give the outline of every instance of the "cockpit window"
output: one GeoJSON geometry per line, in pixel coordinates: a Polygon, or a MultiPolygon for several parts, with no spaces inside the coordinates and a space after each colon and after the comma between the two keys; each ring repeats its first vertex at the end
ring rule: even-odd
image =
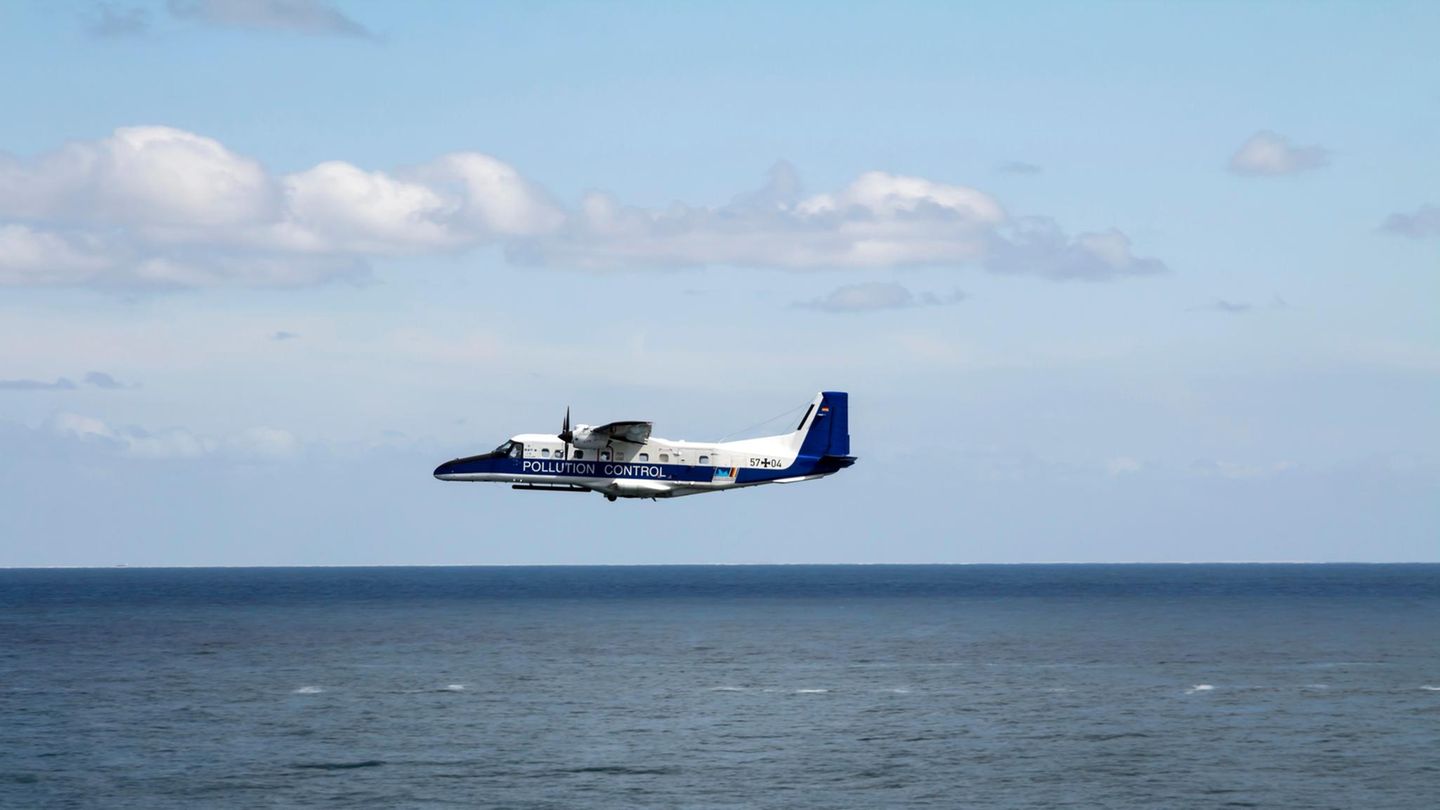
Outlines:
{"type": "Polygon", "coordinates": [[[501,456],[506,456],[512,458],[520,458],[523,454],[523,444],[518,442],[510,441],[506,441],[494,450],[494,454],[501,456]]]}

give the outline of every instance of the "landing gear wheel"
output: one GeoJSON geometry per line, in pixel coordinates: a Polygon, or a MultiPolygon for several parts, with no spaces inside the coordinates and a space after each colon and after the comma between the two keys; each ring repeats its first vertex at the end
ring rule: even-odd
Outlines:
{"type": "Polygon", "coordinates": [[[604,497],[606,497],[608,501],[613,502],[617,500],[617,496],[612,494],[608,494],[604,497]]]}

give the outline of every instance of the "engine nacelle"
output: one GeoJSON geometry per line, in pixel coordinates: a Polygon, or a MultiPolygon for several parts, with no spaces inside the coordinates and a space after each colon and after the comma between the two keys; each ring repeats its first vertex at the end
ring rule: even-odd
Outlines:
{"type": "Polygon", "coordinates": [[[576,425],[573,430],[573,437],[571,444],[574,448],[587,449],[599,449],[607,445],[611,440],[611,436],[594,432],[591,425],[576,425]]]}

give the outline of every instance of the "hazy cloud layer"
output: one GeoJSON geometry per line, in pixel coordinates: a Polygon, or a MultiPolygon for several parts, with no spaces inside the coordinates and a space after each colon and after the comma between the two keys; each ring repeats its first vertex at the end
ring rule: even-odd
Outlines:
{"type": "Polygon", "coordinates": [[[1223,299],[1216,299],[1212,302],[1204,306],[1195,308],[1199,311],[1206,311],[1217,312],[1227,314],[1244,314],[1252,311],[1255,308],[1250,304],[1246,302],[1236,302],[1223,299]]]}
{"type": "Polygon", "coordinates": [[[1229,160],[1228,167],[1231,172],[1247,176],[1275,176],[1288,175],[1325,166],[1329,161],[1329,151],[1317,145],[1299,146],[1294,144],[1287,138],[1271,131],[1263,130],[1253,135],[1239,147],[1229,160]]]}
{"type": "Polygon", "coordinates": [[[957,303],[965,299],[965,294],[958,290],[942,295],[931,292],[915,293],[897,282],[869,282],[842,286],[821,297],[807,301],[795,302],[797,307],[832,313],[854,313],[892,309],[904,309],[923,306],[937,306],[957,303]]]}
{"type": "Polygon", "coordinates": [[[1044,169],[1040,166],[1035,164],[1022,161],[1008,161],[1001,164],[997,167],[1000,172],[1009,174],[1028,175],[1040,174],[1044,169]]]}
{"type": "Polygon", "coordinates": [[[134,36],[145,33],[149,29],[150,15],[146,8],[123,6],[114,3],[102,2],[93,5],[82,17],[85,29],[90,35],[102,38],[112,38],[134,36]]]}
{"type": "Polygon", "coordinates": [[[1192,312],[1213,312],[1232,315],[1239,315],[1261,311],[1281,311],[1294,309],[1282,296],[1276,295],[1271,297],[1267,304],[1252,303],[1247,301],[1232,300],[1223,298],[1217,298],[1206,304],[1189,308],[1192,312]]]}
{"type": "Polygon", "coordinates": [[[38,391],[73,390],[77,387],[73,381],[67,378],[62,377],[49,382],[31,379],[0,379],[0,391],[38,391]]]}
{"type": "MultiPolygon", "coordinates": [[[[59,377],[52,381],[29,379],[0,379],[0,391],[43,391],[76,390],[79,386],[68,377],[59,377]]],[[[89,371],[82,379],[84,384],[104,390],[116,390],[128,387],[105,371],[89,371]]]]}
{"type": "Polygon", "coordinates": [[[1129,239],[1118,229],[1069,235],[1050,217],[1010,215],[993,197],[978,189],[882,172],[866,172],[838,191],[804,195],[793,168],[779,163],[764,187],[715,208],[675,203],[663,209],[633,208],[602,192],[591,193],[569,209],[506,163],[476,152],[453,153],[398,172],[375,171],[334,160],[288,175],[272,175],[256,160],[233,152],[216,140],[165,126],[125,127],[98,141],[76,142],[31,160],[0,156],[0,285],[200,286],[297,286],[364,274],[374,258],[465,250],[500,243],[513,263],[588,269],[721,266],[797,269],[977,266],[995,272],[1058,279],[1100,280],[1164,272],[1163,262],[1134,255],[1129,239]]]}
{"type": "Polygon", "coordinates": [[[336,8],[334,4],[317,0],[168,0],[167,7],[171,14],[178,18],[220,27],[292,31],[312,35],[337,35],[363,37],[373,37],[372,32],[336,8]]]}
{"type": "Polygon", "coordinates": [[[110,390],[122,389],[126,386],[111,375],[105,372],[99,371],[89,371],[84,378],[84,383],[101,389],[110,390]]]}
{"type": "Polygon", "coordinates": [[[1268,478],[1286,474],[1298,469],[1299,465],[1295,462],[1287,460],[1263,463],[1238,462],[1222,460],[1204,459],[1195,461],[1190,468],[1199,475],[1242,480],[1247,479],[1268,478]]]}
{"type": "Polygon", "coordinates": [[[276,460],[292,456],[299,451],[299,441],[287,431],[269,427],[252,427],[233,434],[218,437],[197,434],[183,428],[171,428],[155,432],[132,426],[126,427],[114,426],[99,418],[71,413],[59,413],[50,418],[45,425],[46,432],[59,437],[99,443],[112,447],[125,456],[150,459],[190,459],[215,456],[243,460],[276,460]]]}
{"type": "Polygon", "coordinates": [[[1411,214],[1397,213],[1391,214],[1380,227],[1388,233],[1414,238],[1421,238],[1440,235],[1440,206],[1424,205],[1411,214]]]}

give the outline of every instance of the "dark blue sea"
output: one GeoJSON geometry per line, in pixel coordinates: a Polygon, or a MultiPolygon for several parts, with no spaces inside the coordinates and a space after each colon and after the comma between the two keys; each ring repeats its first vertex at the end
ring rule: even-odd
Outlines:
{"type": "Polygon", "coordinates": [[[1440,805],[1440,565],[1034,565],[1026,566],[862,566],[0,570],[0,805],[7,807],[185,808],[326,807],[684,808],[1113,807],[1435,808],[1440,805]]]}

